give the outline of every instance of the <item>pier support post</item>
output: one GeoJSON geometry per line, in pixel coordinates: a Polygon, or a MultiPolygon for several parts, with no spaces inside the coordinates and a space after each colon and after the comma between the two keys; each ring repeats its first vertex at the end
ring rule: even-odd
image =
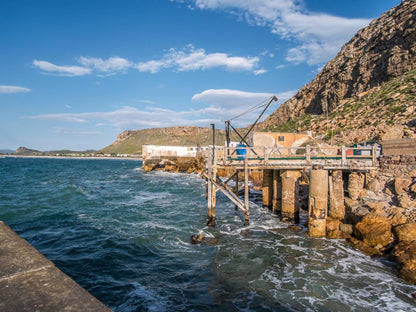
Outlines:
{"type": "Polygon", "coordinates": [[[345,216],[344,189],[343,179],[343,175],[341,170],[333,170],[329,179],[329,205],[328,216],[334,219],[344,220],[345,216]]]}
{"type": "MultiPolygon", "coordinates": [[[[215,212],[216,204],[216,189],[213,183],[209,180],[208,181],[208,204],[207,221],[207,225],[210,226],[215,226],[216,224],[216,210],[215,212]]],[[[216,169],[215,167],[211,161],[215,155],[215,151],[213,150],[214,151],[210,151],[208,162],[208,176],[213,177],[213,179],[216,179],[216,169]]]]}
{"type": "Polygon", "coordinates": [[[263,172],[262,192],[263,206],[265,207],[272,208],[273,192],[273,170],[269,169],[264,169],[263,172]]]}
{"type": "Polygon", "coordinates": [[[280,176],[280,170],[273,170],[273,190],[272,209],[273,213],[280,213],[281,211],[282,188],[280,176]]]}
{"type": "MultiPolygon", "coordinates": [[[[239,181],[238,177],[239,171],[240,170],[236,169],[235,182],[235,194],[238,198],[239,194],[238,193],[239,191],[239,187],[238,185],[239,181]]],[[[235,210],[238,211],[239,208],[236,204],[235,206],[235,210]]]]}
{"type": "Polygon", "coordinates": [[[299,205],[298,201],[299,183],[298,179],[299,179],[301,175],[300,171],[296,170],[282,170],[280,175],[281,179],[282,189],[282,198],[281,215],[282,221],[292,223],[299,223],[299,205]]]}
{"type": "Polygon", "coordinates": [[[326,222],[328,202],[328,171],[321,169],[312,169],[310,173],[309,200],[308,204],[309,212],[309,235],[312,237],[325,237],[326,233],[326,222]]]}
{"type": "Polygon", "coordinates": [[[245,220],[244,225],[249,225],[249,184],[248,186],[249,179],[248,160],[249,159],[245,158],[244,165],[244,188],[245,186],[244,195],[244,205],[246,210],[245,215],[245,220]]]}

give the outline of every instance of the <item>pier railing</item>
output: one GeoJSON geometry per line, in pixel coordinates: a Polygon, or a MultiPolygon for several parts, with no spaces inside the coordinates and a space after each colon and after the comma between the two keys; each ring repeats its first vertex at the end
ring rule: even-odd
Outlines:
{"type": "Polygon", "coordinates": [[[316,165],[322,166],[328,169],[370,169],[378,167],[378,157],[380,154],[380,150],[377,146],[363,147],[356,147],[334,146],[326,147],[310,146],[308,145],[304,147],[280,147],[276,146],[272,147],[223,147],[215,146],[211,151],[209,158],[211,157],[214,164],[218,166],[237,167],[243,166],[246,159],[250,168],[258,167],[261,168],[274,167],[289,168],[310,167],[316,165]]]}

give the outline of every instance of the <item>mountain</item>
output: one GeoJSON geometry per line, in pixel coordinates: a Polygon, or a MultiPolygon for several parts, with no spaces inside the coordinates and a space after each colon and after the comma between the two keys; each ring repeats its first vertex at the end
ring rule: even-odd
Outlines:
{"type": "MultiPolygon", "coordinates": [[[[207,127],[170,127],[166,128],[157,128],[138,130],[127,130],[118,135],[116,141],[99,151],[105,154],[132,154],[141,153],[143,144],[163,145],[178,146],[176,145],[191,146],[204,146],[212,144],[212,129],[207,127]]],[[[225,134],[223,130],[216,130],[216,143],[223,145],[225,141],[225,134]]]]}
{"type": "Polygon", "coordinates": [[[415,95],[416,41],[416,0],[403,0],[400,4],[373,21],[367,27],[360,30],[322,70],[311,82],[300,89],[297,94],[283,104],[262,123],[257,128],[263,130],[277,130],[298,131],[311,130],[331,136],[332,128],[336,129],[335,134],[341,134],[345,130],[364,128],[368,133],[360,138],[356,136],[355,141],[372,139],[382,136],[387,127],[395,125],[403,127],[403,135],[415,136],[415,95]]]}

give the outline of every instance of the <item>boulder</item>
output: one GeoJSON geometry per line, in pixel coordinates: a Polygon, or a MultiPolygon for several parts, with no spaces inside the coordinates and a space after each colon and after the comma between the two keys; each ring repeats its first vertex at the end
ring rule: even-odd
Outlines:
{"type": "Polygon", "coordinates": [[[201,242],[205,239],[205,235],[201,234],[196,234],[191,236],[191,244],[198,244],[203,243],[201,242]]]}
{"type": "Polygon", "coordinates": [[[390,222],[393,227],[407,223],[408,223],[406,216],[399,212],[394,212],[394,213],[389,215],[388,218],[390,222]]]}
{"type": "Polygon", "coordinates": [[[353,232],[353,225],[351,224],[341,224],[339,227],[340,231],[344,232],[351,235],[353,232]]]}
{"type": "Polygon", "coordinates": [[[416,207],[416,201],[412,200],[410,196],[406,193],[402,193],[402,194],[397,196],[398,205],[401,207],[408,209],[416,207]]]}
{"type": "Polygon", "coordinates": [[[410,190],[412,193],[416,193],[416,183],[412,184],[414,185],[411,185],[410,190]]]}
{"type": "Polygon", "coordinates": [[[399,269],[399,273],[400,277],[416,285],[416,245],[415,241],[403,241],[396,245],[391,255],[393,256],[394,260],[398,263],[399,269]]]}
{"type": "Polygon", "coordinates": [[[382,254],[382,252],[375,248],[370,246],[364,242],[353,237],[349,238],[346,240],[354,247],[360,250],[366,254],[370,256],[381,256],[382,254]]]}
{"type": "Polygon", "coordinates": [[[395,227],[393,231],[399,242],[404,241],[416,241],[416,223],[408,223],[400,225],[399,225],[395,227]]]}
{"type": "Polygon", "coordinates": [[[385,203],[386,202],[367,202],[366,204],[370,209],[371,212],[382,213],[384,213],[385,203]]]}
{"type": "Polygon", "coordinates": [[[387,246],[392,240],[391,225],[388,219],[384,216],[379,214],[373,213],[369,213],[362,218],[362,220],[355,225],[354,234],[358,239],[360,239],[371,247],[378,246],[376,245],[387,246]]]}
{"type": "Polygon", "coordinates": [[[394,190],[397,196],[401,195],[407,191],[409,187],[412,183],[412,180],[408,178],[396,178],[394,182],[394,190]]]}
{"type": "Polygon", "coordinates": [[[335,219],[328,217],[326,220],[326,230],[327,232],[337,230],[339,230],[339,225],[340,227],[341,221],[339,219],[335,219]]]}

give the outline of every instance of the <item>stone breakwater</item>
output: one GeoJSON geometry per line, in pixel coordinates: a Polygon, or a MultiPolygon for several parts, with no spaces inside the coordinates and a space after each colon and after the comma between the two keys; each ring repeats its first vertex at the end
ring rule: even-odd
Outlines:
{"type": "Polygon", "coordinates": [[[329,199],[339,205],[329,204],[326,232],[327,238],[345,238],[354,246],[368,254],[375,256],[385,256],[397,263],[400,276],[411,283],[416,284],[416,156],[384,156],[380,158],[380,170],[367,173],[351,173],[348,178],[345,195],[341,191],[336,198],[329,199]]]}

